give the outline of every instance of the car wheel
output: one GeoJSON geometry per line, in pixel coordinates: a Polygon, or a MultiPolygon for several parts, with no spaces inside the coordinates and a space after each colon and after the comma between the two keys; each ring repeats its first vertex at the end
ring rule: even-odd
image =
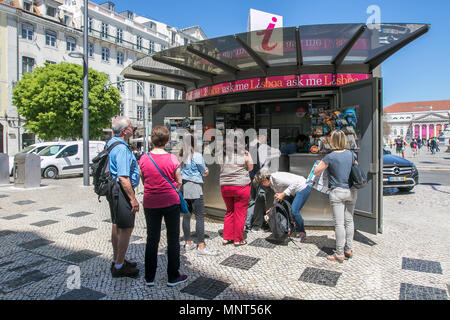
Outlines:
{"type": "Polygon", "coordinates": [[[412,190],[413,190],[414,187],[406,187],[404,188],[397,188],[401,191],[408,192],[412,190]]]}
{"type": "Polygon", "coordinates": [[[58,172],[57,168],[52,166],[53,167],[49,167],[44,170],[44,177],[50,179],[56,179],[58,176],[58,172]]]}

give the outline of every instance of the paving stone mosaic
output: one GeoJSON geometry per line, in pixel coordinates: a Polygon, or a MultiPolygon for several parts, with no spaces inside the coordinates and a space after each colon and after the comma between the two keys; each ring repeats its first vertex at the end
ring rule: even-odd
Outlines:
{"type": "Polygon", "coordinates": [[[69,261],[75,263],[81,263],[98,256],[102,254],[101,253],[89,250],[83,250],[81,251],[72,253],[61,258],[61,259],[69,261]]]}
{"type": "Polygon", "coordinates": [[[33,270],[18,277],[12,280],[7,281],[0,284],[2,291],[7,292],[13,291],[18,289],[31,283],[40,281],[46,278],[50,277],[50,275],[44,273],[38,270],[33,270]]]}
{"type": "Polygon", "coordinates": [[[31,225],[39,227],[42,227],[54,224],[59,222],[60,221],[50,220],[42,220],[44,221],[35,222],[37,223],[32,223],[31,225]]]}
{"type": "Polygon", "coordinates": [[[17,233],[16,232],[9,230],[1,230],[0,233],[0,237],[7,236],[13,234],[17,233]]]}
{"type": "Polygon", "coordinates": [[[203,277],[199,277],[187,286],[181,290],[181,293],[185,293],[205,299],[211,300],[215,298],[223,292],[226,288],[230,286],[230,284],[219,280],[203,277]]]}
{"type": "Polygon", "coordinates": [[[62,209],[58,207],[50,207],[48,208],[40,209],[39,211],[45,212],[49,212],[54,211],[62,209]]]}
{"type": "Polygon", "coordinates": [[[355,231],[354,236],[354,241],[356,241],[365,244],[369,246],[373,246],[377,244],[372,240],[367,237],[361,233],[357,231],[355,231]]]}
{"type": "Polygon", "coordinates": [[[80,235],[97,230],[97,228],[85,227],[82,227],[74,229],[67,231],[65,232],[67,233],[76,235],[80,235]]]}
{"type": "Polygon", "coordinates": [[[8,217],[4,217],[1,219],[9,220],[13,220],[26,217],[26,215],[20,214],[15,214],[17,215],[6,216],[8,217]]]}
{"type": "Polygon", "coordinates": [[[248,256],[243,255],[233,254],[233,255],[229,257],[220,263],[222,265],[226,266],[240,269],[247,270],[251,269],[260,259],[261,258],[256,258],[248,256]]]}
{"type": "MultiPolygon", "coordinates": [[[[83,211],[79,211],[81,212],[76,212],[68,215],[68,216],[75,217],[82,217],[93,214],[94,213],[83,211]]],[[[111,219],[108,219],[109,221],[106,222],[110,222],[110,220],[111,219]]]]}
{"type": "Polygon", "coordinates": [[[20,201],[14,202],[14,204],[21,205],[21,206],[35,203],[35,201],[27,200],[24,200],[20,201]]]}
{"type": "Polygon", "coordinates": [[[286,296],[281,299],[287,301],[292,300],[300,300],[302,299],[286,296]]]}
{"type": "Polygon", "coordinates": [[[326,247],[322,247],[316,256],[319,257],[327,257],[328,255],[332,255],[334,253],[335,249],[336,248],[326,247]]]}
{"type": "Polygon", "coordinates": [[[248,244],[251,246],[260,247],[262,248],[273,249],[277,247],[277,245],[273,243],[271,243],[262,238],[259,238],[248,244]]]}
{"type": "Polygon", "coordinates": [[[0,195],[0,198],[4,198],[9,197],[8,195],[0,195]]]}
{"type": "Polygon", "coordinates": [[[105,294],[101,292],[90,289],[88,288],[82,287],[79,289],[74,289],[54,299],[57,300],[98,300],[107,296],[105,294]]]}
{"type": "Polygon", "coordinates": [[[35,267],[40,265],[46,261],[44,259],[40,259],[42,260],[39,260],[29,264],[16,267],[8,269],[8,271],[13,272],[21,272],[35,267]]]}
{"type": "MultiPolygon", "coordinates": [[[[205,231],[205,239],[207,239],[211,240],[217,237],[219,237],[218,236],[217,232],[207,231],[205,231]]],[[[195,232],[191,232],[191,240],[197,243],[198,241],[197,237],[197,233],[195,232]]],[[[184,236],[182,230],[181,232],[180,241],[184,241],[184,236]]]]}
{"type": "Polygon", "coordinates": [[[407,258],[403,257],[402,260],[402,269],[428,273],[442,274],[442,270],[440,262],[430,261],[418,259],[407,258]]]}
{"type": "Polygon", "coordinates": [[[438,288],[429,287],[417,285],[406,283],[401,283],[400,290],[400,295],[399,299],[402,300],[448,300],[448,296],[446,291],[438,288]]]}
{"type": "Polygon", "coordinates": [[[339,272],[322,269],[315,268],[311,267],[307,267],[304,271],[298,281],[300,281],[322,285],[331,287],[335,287],[342,273],[339,272]]]}
{"type": "Polygon", "coordinates": [[[19,247],[30,250],[34,249],[54,243],[54,241],[52,241],[45,239],[38,239],[34,240],[20,244],[19,247]]]}
{"type": "Polygon", "coordinates": [[[8,262],[0,263],[0,268],[2,268],[2,267],[15,263],[12,261],[6,261],[8,262]]]}

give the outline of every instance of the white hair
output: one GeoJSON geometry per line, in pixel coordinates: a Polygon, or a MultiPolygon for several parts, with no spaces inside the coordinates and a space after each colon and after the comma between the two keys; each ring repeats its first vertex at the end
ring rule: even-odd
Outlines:
{"type": "Polygon", "coordinates": [[[114,119],[112,123],[112,130],[115,137],[120,137],[122,134],[122,130],[128,127],[129,126],[128,123],[129,119],[126,117],[122,117],[122,116],[114,119]]]}

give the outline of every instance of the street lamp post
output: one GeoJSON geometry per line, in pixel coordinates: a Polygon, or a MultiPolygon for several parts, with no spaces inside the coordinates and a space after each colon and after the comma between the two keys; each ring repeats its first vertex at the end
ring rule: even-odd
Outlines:
{"type": "Polygon", "coordinates": [[[83,33],[84,37],[83,46],[83,54],[79,52],[72,52],[68,55],[74,58],[83,58],[83,125],[82,129],[83,143],[83,185],[88,187],[90,183],[89,180],[89,114],[88,85],[89,85],[88,78],[88,33],[87,29],[88,23],[88,0],[84,0],[84,24],[83,33]]]}
{"type": "Polygon", "coordinates": [[[149,114],[148,110],[149,111],[146,105],[145,91],[144,88],[140,82],[136,80],[130,79],[125,79],[127,80],[123,80],[111,83],[110,81],[107,85],[113,85],[128,82],[133,82],[140,87],[141,90],[143,95],[144,114],[143,125],[144,136],[143,140],[144,148],[144,152],[147,153],[148,151],[148,142],[149,132],[151,131],[151,127],[148,123],[147,119],[149,119],[151,124],[152,118],[151,111],[151,109],[149,114]]]}

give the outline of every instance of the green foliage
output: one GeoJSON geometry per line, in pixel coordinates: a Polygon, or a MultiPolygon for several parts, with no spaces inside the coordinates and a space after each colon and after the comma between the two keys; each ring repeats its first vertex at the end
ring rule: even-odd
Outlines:
{"type": "MultiPolygon", "coordinates": [[[[38,135],[41,139],[50,140],[57,138],[82,138],[83,100],[83,66],[69,63],[61,63],[59,64],[48,64],[44,67],[38,67],[31,73],[26,73],[13,90],[13,102],[21,116],[25,118],[25,130],[38,135]]],[[[112,86],[104,87],[108,81],[107,75],[89,68],[88,74],[89,86],[89,129],[90,139],[95,139],[102,136],[102,129],[110,127],[111,118],[119,114],[121,99],[118,89],[112,86]]]]}

